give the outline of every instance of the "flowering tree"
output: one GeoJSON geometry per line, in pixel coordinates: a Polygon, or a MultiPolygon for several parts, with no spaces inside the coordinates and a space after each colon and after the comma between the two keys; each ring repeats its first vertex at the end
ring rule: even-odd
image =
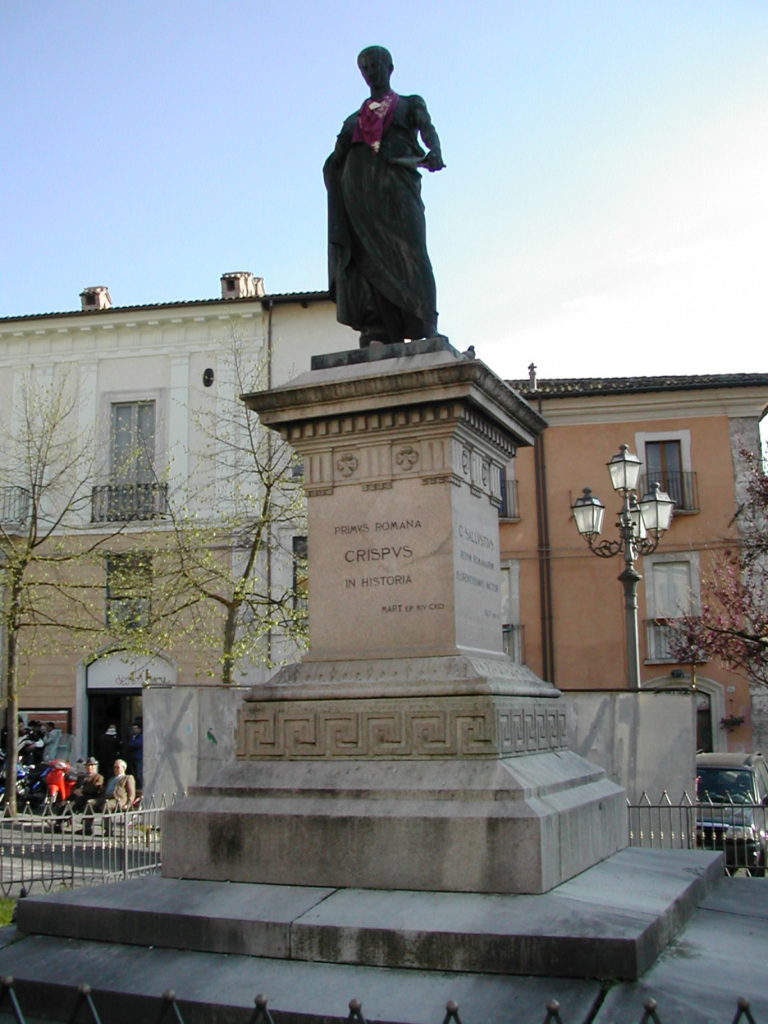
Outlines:
{"type": "Polygon", "coordinates": [[[745,499],[733,517],[740,529],[740,541],[726,550],[704,585],[701,616],[685,616],[676,622],[669,641],[670,652],[681,664],[696,664],[709,657],[718,657],[729,667],[747,675],[751,681],[768,687],[768,479],[758,461],[748,453],[742,453],[751,469],[745,499]]]}

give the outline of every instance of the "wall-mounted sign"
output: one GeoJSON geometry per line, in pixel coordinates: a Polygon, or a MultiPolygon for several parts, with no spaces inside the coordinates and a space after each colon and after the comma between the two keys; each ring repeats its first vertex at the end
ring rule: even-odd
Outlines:
{"type": "Polygon", "coordinates": [[[116,653],[98,659],[90,664],[87,669],[87,687],[89,691],[102,689],[139,690],[148,685],[170,686],[176,683],[176,672],[174,666],[165,659],[158,657],[149,658],[136,656],[128,657],[123,654],[116,653]]]}

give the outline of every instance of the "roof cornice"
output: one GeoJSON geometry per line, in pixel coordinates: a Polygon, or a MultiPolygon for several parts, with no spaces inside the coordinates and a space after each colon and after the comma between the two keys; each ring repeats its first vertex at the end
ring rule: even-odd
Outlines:
{"type": "Polygon", "coordinates": [[[39,313],[7,317],[0,317],[0,329],[6,326],[19,325],[62,319],[92,320],[96,321],[113,318],[118,315],[160,314],[166,311],[177,313],[187,311],[194,313],[206,308],[210,309],[211,316],[219,316],[224,309],[252,306],[258,306],[266,310],[271,306],[294,303],[303,307],[316,302],[331,301],[330,293],[326,291],[311,291],[307,292],[277,293],[268,295],[237,298],[214,298],[122,306],[113,306],[106,309],[94,309],[39,313]]]}

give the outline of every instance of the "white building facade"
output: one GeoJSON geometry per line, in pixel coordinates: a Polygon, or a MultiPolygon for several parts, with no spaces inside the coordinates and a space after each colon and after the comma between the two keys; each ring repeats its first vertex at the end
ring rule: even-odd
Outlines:
{"type": "MultiPolygon", "coordinates": [[[[94,537],[118,529],[124,539],[161,524],[171,498],[187,491],[191,502],[219,506],[228,496],[205,452],[204,422],[210,422],[238,397],[231,353],[236,346],[254,372],[248,390],[281,384],[309,368],[311,354],[355,347],[357,337],[335,321],[335,307],[326,292],[266,295],[262,279],[244,271],[222,275],[220,298],[126,307],[113,305],[106,286],[84,289],[79,310],[0,319],[0,424],[6,437],[12,436],[19,394],[31,372],[37,382],[63,379],[76,390],[78,423],[82,437],[92,438],[94,462],[89,501],[83,502],[81,529],[94,537]]],[[[48,654],[30,665],[19,700],[25,717],[54,721],[72,736],[71,758],[87,756],[110,723],[125,740],[133,722],[144,719],[145,739],[152,741],[152,724],[147,720],[146,703],[151,690],[206,685],[193,655],[183,650],[167,650],[139,659],[118,651],[99,657],[48,654]]],[[[115,615],[121,611],[120,593],[110,591],[110,557],[104,560],[105,609],[115,615]]],[[[17,513],[18,489],[4,486],[0,513],[6,524],[17,513]]],[[[271,671],[261,664],[246,665],[238,681],[247,686],[271,671]]],[[[278,582],[292,567],[280,558],[267,570],[278,582]]],[[[176,777],[174,788],[190,781],[186,771],[176,777]]],[[[290,536],[274,548],[291,549],[290,536]]]]}

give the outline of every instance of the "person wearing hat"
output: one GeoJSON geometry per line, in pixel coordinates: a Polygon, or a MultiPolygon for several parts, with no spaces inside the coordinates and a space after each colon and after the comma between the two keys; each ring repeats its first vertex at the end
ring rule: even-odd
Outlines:
{"type": "MultiPolygon", "coordinates": [[[[93,812],[95,804],[100,801],[104,793],[105,781],[103,777],[98,771],[98,761],[92,756],[85,761],[85,775],[81,777],[70,795],[68,802],[73,813],[89,812],[84,819],[84,830],[86,834],[92,834],[93,818],[93,812]]],[[[55,825],[55,831],[61,831],[61,819],[66,812],[62,812],[59,822],[55,825]]]]}

